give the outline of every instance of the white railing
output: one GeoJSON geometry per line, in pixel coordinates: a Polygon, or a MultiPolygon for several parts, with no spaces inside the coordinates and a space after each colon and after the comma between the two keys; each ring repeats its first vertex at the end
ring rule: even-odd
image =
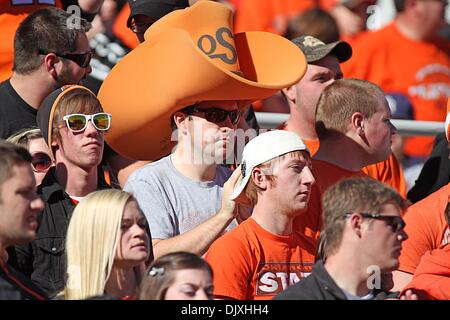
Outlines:
{"type": "MultiPolygon", "coordinates": [[[[397,128],[398,134],[405,136],[433,136],[437,134],[445,131],[444,126],[444,122],[418,121],[393,119],[392,122],[395,126],[397,128]]],[[[268,128],[270,129],[275,128],[288,119],[289,114],[277,113],[256,112],[256,117],[261,128],[268,128]]]]}

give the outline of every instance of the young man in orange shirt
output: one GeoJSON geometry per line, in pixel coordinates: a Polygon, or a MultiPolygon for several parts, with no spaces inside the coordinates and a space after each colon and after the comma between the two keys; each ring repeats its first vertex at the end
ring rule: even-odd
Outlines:
{"type": "Polygon", "coordinates": [[[311,171],[311,165],[309,151],[301,139],[295,133],[280,130],[263,133],[245,145],[241,167],[243,179],[235,189],[230,198],[247,205],[254,206],[252,216],[213,243],[205,258],[210,264],[214,272],[214,297],[222,299],[236,299],[240,300],[269,299],[292,284],[299,281],[310,273],[315,257],[314,247],[304,240],[303,235],[296,233],[293,228],[294,218],[301,216],[306,210],[312,185],[315,181],[311,171]]]}
{"type": "MultiPolygon", "coordinates": [[[[359,39],[353,43],[354,54],[352,59],[343,64],[343,71],[347,77],[359,78],[374,82],[387,92],[398,92],[407,96],[412,103],[415,120],[430,121],[443,121],[445,117],[445,106],[447,99],[450,95],[450,43],[439,36],[438,32],[444,21],[444,10],[448,0],[394,0],[398,14],[394,22],[375,32],[367,33],[359,39]]],[[[411,165],[416,161],[423,162],[425,157],[431,152],[433,139],[429,137],[411,137],[406,140],[404,147],[405,156],[410,157],[409,161],[411,165]]]]}
{"type": "Polygon", "coordinates": [[[322,224],[321,209],[321,196],[327,188],[344,178],[355,176],[367,176],[360,169],[370,164],[386,160],[391,153],[392,138],[396,130],[390,121],[391,115],[387,101],[382,90],[377,86],[367,81],[352,79],[342,79],[335,81],[324,90],[318,101],[316,115],[316,129],[320,142],[320,146],[313,158],[313,172],[317,182],[313,189],[307,213],[295,221],[295,227],[297,231],[305,234],[315,243],[322,224]]]}

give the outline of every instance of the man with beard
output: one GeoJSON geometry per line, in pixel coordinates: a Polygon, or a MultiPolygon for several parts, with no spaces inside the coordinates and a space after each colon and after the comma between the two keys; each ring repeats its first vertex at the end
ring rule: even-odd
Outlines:
{"type": "Polygon", "coordinates": [[[71,15],[64,11],[53,6],[37,11],[26,18],[20,25],[16,32],[14,42],[14,58],[13,73],[11,78],[0,84],[0,138],[5,139],[14,133],[23,128],[36,126],[37,109],[44,98],[54,90],[66,84],[77,84],[91,72],[90,62],[91,54],[86,33],[90,28],[90,23],[83,19],[79,19],[79,28],[71,28],[67,21],[71,21],[71,15]]]}

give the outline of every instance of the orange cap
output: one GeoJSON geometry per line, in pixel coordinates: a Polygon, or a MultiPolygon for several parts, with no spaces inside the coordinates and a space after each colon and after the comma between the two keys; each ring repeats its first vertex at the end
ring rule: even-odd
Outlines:
{"type": "Polygon", "coordinates": [[[231,100],[246,103],[271,96],[281,89],[297,83],[305,73],[307,64],[305,57],[295,44],[280,36],[265,32],[232,33],[232,12],[227,6],[211,1],[199,1],[189,8],[174,11],[156,22],[145,33],[145,41],[123,58],[111,71],[101,86],[98,96],[105,111],[111,113],[114,120],[106,138],[109,145],[123,156],[138,160],[155,160],[170,153],[175,144],[171,139],[171,117],[176,111],[193,104],[204,101],[231,100]]]}

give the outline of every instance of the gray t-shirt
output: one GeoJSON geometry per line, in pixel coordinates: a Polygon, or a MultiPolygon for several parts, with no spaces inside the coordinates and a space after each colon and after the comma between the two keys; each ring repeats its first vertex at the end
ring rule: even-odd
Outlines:
{"type": "MultiPolygon", "coordinates": [[[[193,181],[180,173],[173,165],[169,155],[157,161],[148,164],[134,172],[129,178],[125,186],[124,190],[132,193],[137,200],[149,223],[153,239],[166,239],[181,234],[194,228],[217,213],[220,209],[224,184],[232,173],[229,169],[218,165],[214,181],[202,182],[193,181]]],[[[238,224],[233,220],[226,230],[233,228],[238,224]]]]}

